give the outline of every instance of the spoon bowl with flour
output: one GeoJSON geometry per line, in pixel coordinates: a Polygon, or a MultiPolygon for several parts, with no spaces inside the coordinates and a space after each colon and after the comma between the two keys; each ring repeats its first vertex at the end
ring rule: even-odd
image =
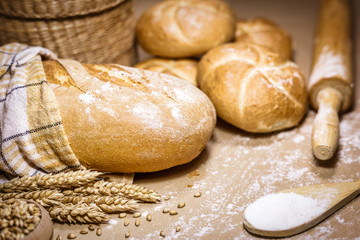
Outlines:
{"type": "Polygon", "coordinates": [[[289,189],[259,198],[247,207],[244,213],[244,227],[250,232],[257,235],[269,237],[285,237],[294,235],[304,231],[314,226],[319,223],[355,198],[360,192],[360,180],[354,182],[332,183],[289,189]]]}

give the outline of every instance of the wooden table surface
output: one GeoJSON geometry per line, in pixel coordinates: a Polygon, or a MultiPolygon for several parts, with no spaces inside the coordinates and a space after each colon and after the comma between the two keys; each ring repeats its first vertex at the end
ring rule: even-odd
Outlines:
{"type": "MultiPolygon", "coordinates": [[[[354,63],[355,93],[353,109],[341,116],[339,148],[334,158],[326,162],[320,162],[314,159],[311,150],[311,133],[315,112],[310,109],[301,124],[296,128],[271,134],[250,134],[236,128],[219,119],[211,140],[201,155],[188,164],[155,173],[135,174],[134,183],[153,189],[164,195],[171,195],[170,200],[154,204],[141,204],[140,210],[142,214],[140,226],[136,227],[132,216],[128,217],[131,225],[124,227],[123,220],[114,215],[109,224],[102,224],[103,234],[100,238],[93,232],[80,236],[79,231],[85,226],[54,224],[54,240],[60,234],[65,240],[68,233],[77,233],[77,239],[125,239],[125,231],[131,231],[131,239],[163,239],[159,234],[162,229],[166,235],[165,239],[258,239],[243,228],[243,214],[246,206],[256,199],[266,194],[289,188],[322,183],[348,181],[360,179],[360,85],[359,81],[360,57],[360,1],[353,0],[354,19],[353,23],[354,35],[354,63]],[[163,208],[177,209],[178,214],[174,216],[162,213],[163,208]],[[145,220],[146,213],[151,213],[153,220],[149,222],[145,220]],[[184,208],[178,209],[177,204],[181,202],[187,203],[184,208]],[[203,193],[199,199],[192,196],[197,192],[203,193]],[[174,231],[177,225],[182,226],[179,232],[174,231]]],[[[269,17],[292,35],[294,43],[294,60],[308,78],[310,71],[317,2],[313,0],[235,0],[229,2],[239,18],[250,18],[260,16],[269,17]]],[[[360,199],[356,198],[346,206],[315,227],[290,239],[360,239],[360,199]]],[[[135,0],[137,17],[146,9],[157,1],[135,0]]],[[[140,60],[151,57],[139,48],[140,60]]]]}

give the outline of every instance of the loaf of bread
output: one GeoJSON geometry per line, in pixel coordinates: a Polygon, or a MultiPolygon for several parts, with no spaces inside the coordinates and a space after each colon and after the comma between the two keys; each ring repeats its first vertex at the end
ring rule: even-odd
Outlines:
{"type": "Polygon", "coordinates": [[[235,39],[236,42],[245,42],[254,43],[268,48],[273,51],[277,53],[283,58],[287,60],[291,58],[292,52],[292,47],[291,38],[289,34],[272,21],[268,19],[264,18],[256,18],[248,20],[237,20],[236,24],[235,39]]]}
{"type": "Polygon", "coordinates": [[[234,36],[236,20],[235,15],[228,3],[220,0],[174,0],[170,1],[162,1],[154,5],[146,11],[140,17],[137,23],[136,28],[137,39],[142,48],[149,53],[156,56],[172,58],[179,58],[196,56],[203,53],[216,46],[232,40],[234,36]]]}
{"type": "Polygon", "coordinates": [[[134,65],[134,67],[162,73],[169,74],[189,82],[195,86],[197,86],[196,78],[197,70],[197,61],[192,59],[179,59],[175,60],[162,58],[151,58],[134,65]]]}
{"type": "Polygon", "coordinates": [[[216,123],[216,115],[213,105],[206,95],[190,83],[172,76],[134,68],[117,65],[82,64],[72,60],[66,60],[52,61],[48,60],[43,62],[47,80],[53,90],[58,101],[64,128],[72,149],[79,160],[86,168],[109,172],[148,172],[161,170],[189,162],[198,156],[205,147],[211,135],[216,123]]]}
{"type": "Polygon", "coordinates": [[[246,131],[260,133],[271,132],[288,128],[298,125],[305,113],[307,108],[307,94],[304,77],[297,65],[289,61],[285,61],[276,53],[262,46],[249,43],[230,43],[214,48],[202,57],[198,65],[198,73],[197,78],[200,89],[206,93],[212,101],[219,117],[233,125],[246,131]]]}

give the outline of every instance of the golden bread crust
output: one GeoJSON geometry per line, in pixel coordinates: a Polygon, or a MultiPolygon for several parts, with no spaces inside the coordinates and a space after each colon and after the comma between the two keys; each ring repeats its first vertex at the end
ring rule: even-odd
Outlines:
{"type": "Polygon", "coordinates": [[[71,77],[62,65],[55,61],[44,61],[44,67],[47,79],[58,100],[64,128],[74,153],[85,167],[101,171],[114,172],[148,172],[161,170],[189,162],[199,155],[209,140],[216,123],[215,109],[209,99],[197,88],[187,82],[168,75],[117,65],[81,64],[71,77]]]}
{"type": "Polygon", "coordinates": [[[211,50],[200,60],[198,67],[198,75],[197,79],[200,87],[209,97],[212,101],[220,118],[246,131],[263,133],[276,131],[296,126],[302,119],[307,109],[307,96],[304,76],[294,62],[284,61],[279,55],[259,45],[246,43],[233,43],[222,45],[211,50]]]}
{"type": "Polygon", "coordinates": [[[174,0],[172,1],[163,1],[154,5],[146,11],[143,14],[139,19],[136,26],[137,39],[142,48],[149,53],[156,56],[172,58],[180,58],[196,56],[203,53],[216,46],[229,41],[233,39],[235,28],[235,15],[230,6],[225,2],[218,0],[174,0]]]}

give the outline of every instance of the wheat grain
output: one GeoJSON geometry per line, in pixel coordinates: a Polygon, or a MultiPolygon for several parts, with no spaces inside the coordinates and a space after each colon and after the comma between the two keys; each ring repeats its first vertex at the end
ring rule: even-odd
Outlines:
{"type": "Polygon", "coordinates": [[[99,236],[103,235],[102,234],[102,229],[100,228],[99,227],[96,231],[96,235],[99,236]]]}
{"type": "Polygon", "coordinates": [[[183,202],[179,203],[177,206],[178,208],[182,208],[185,207],[185,203],[183,202]]]}
{"type": "Polygon", "coordinates": [[[200,192],[198,192],[194,194],[194,197],[199,198],[197,197],[201,197],[202,193],[200,192]]]}
{"type": "Polygon", "coordinates": [[[70,239],[76,239],[77,236],[75,234],[71,233],[67,235],[67,238],[70,239]]]}
{"type": "Polygon", "coordinates": [[[138,218],[142,215],[141,214],[140,212],[136,212],[133,214],[133,218],[138,218]]]}
{"type": "Polygon", "coordinates": [[[160,231],[160,236],[164,238],[166,235],[164,231],[160,231]]]}
{"type": "Polygon", "coordinates": [[[41,214],[40,210],[34,203],[30,203],[23,200],[15,199],[11,199],[9,200],[0,202],[0,239],[22,239],[26,235],[33,231],[39,223],[41,219],[41,214]]]}
{"type": "Polygon", "coordinates": [[[95,229],[95,227],[94,226],[90,224],[88,227],[88,228],[90,231],[94,231],[95,229]]]}
{"type": "Polygon", "coordinates": [[[171,215],[177,215],[179,213],[175,210],[172,210],[168,213],[171,215]]]}
{"type": "Polygon", "coordinates": [[[135,225],[137,228],[140,224],[140,219],[136,219],[135,221],[135,225]]]}

